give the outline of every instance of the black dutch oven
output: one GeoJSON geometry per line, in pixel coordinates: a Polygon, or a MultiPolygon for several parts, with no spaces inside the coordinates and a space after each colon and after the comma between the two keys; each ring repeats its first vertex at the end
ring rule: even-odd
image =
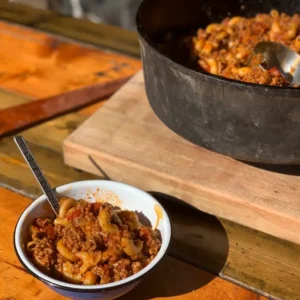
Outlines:
{"type": "Polygon", "coordinates": [[[245,161],[272,164],[300,164],[300,88],[277,87],[239,82],[188,68],[160,50],[160,38],[167,32],[183,32],[190,29],[202,28],[213,22],[218,22],[228,16],[240,15],[249,17],[259,13],[268,13],[273,9],[290,14],[300,13],[300,0],[289,1],[285,0],[228,0],[222,2],[218,0],[144,0],[138,10],[137,21],[147,96],[153,110],[163,123],[179,135],[197,145],[228,156],[245,161]]]}

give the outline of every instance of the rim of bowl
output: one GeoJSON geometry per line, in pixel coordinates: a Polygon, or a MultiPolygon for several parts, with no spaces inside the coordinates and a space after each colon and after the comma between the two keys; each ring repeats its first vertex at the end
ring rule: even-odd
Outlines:
{"type": "Polygon", "coordinates": [[[27,258],[26,254],[21,245],[20,238],[22,225],[28,213],[36,206],[40,203],[46,200],[46,196],[42,195],[35,200],[23,211],[18,220],[15,227],[13,239],[14,241],[14,249],[20,262],[29,273],[38,279],[49,285],[60,289],[85,293],[98,291],[110,290],[126,286],[140,280],[145,275],[157,265],[167,253],[170,245],[171,233],[171,226],[169,217],[166,211],[159,201],[158,201],[148,193],[138,188],[121,182],[105,180],[87,180],[85,181],[80,181],[74,182],[55,188],[58,193],[62,193],[67,190],[72,190],[72,188],[82,186],[93,183],[94,184],[105,185],[105,188],[113,190],[113,186],[117,186],[123,188],[130,189],[141,194],[141,197],[147,198],[155,204],[157,204],[161,207],[163,214],[162,222],[164,223],[164,229],[166,229],[165,236],[162,240],[161,249],[153,260],[147,266],[137,273],[119,281],[107,284],[91,285],[81,285],[64,282],[53,278],[43,273],[27,258]]]}
{"type": "Polygon", "coordinates": [[[149,0],[143,0],[138,8],[135,20],[136,25],[138,34],[140,39],[150,47],[157,55],[166,60],[167,63],[173,64],[187,74],[191,74],[191,73],[195,75],[200,74],[206,77],[225,83],[230,83],[239,87],[249,87],[256,88],[260,90],[264,89],[271,90],[280,90],[288,92],[300,93],[300,87],[296,87],[286,86],[283,87],[279,86],[274,86],[265,84],[251,83],[232,79],[206,72],[200,69],[196,71],[181,64],[172,59],[167,55],[160,52],[154,44],[154,41],[149,37],[140,20],[140,14],[143,8],[149,0]]]}

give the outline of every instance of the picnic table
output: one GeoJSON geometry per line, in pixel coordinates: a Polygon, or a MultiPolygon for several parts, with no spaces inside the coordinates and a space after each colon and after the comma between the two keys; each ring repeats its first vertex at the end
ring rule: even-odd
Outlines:
{"type": "MultiPolygon", "coordinates": [[[[170,214],[173,230],[171,248],[167,257],[156,270],[123,299],[235,299],[300,299],[300,245],[295,244],[196,210],[168,200],[164,198],[159,198],[170,214]]],[[[141,69],[138,40],[136,33],[109,26],[57,15],[49,11],[42,11],[0,0],[0,111],[26,103],[37,103],[41,99],[80,89],[91,85],[132,76],[141,69]]],[[[19,262],[14,252],[12,238],[15,225],[22,211],[41,193],[35,180],[14,143],[11,135],[0,139],[0,214],[1,218],[0,253],[0,299],[63,299],[26,272],[19,262]]],[[[38,124],[32,124],[20,132],[26,140],[52,186],[58,186],[75,181],[100,178],[64,165],[62,144],[65,138],[105,103],[105,100],[83,108],[55,117],[49,117],[38,124]]]]}

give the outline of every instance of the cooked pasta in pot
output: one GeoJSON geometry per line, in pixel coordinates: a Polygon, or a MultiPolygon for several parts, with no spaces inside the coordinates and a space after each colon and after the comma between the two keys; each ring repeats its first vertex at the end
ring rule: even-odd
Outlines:
{"type": "Polygon", "coordinates": [[[236,80],[252,83],[276,86],[286,86],[289,84],[275,67],[268,70],[261,68],[260,64],[264,62],[262,55],[256,55],[252,52],[256,44],[263,41],[270,41],[282,43],[300,54],[300,14],[295,14],[292,16],[273,10],[268,14],[258,14],[254,17],[248,18],[237,16],[224,19],[223,22],[210,24],[205,28],[200,28],[195,35],[182,38],[176,44],[176,38],[169,33],[165,36],[164,49],[179,62],[183,60],[185,64],[191,66],[191,61],[196,62],[201,69],[213,74],[236,80]],[[183,45],[189,50],[189,57],[185,61],[180,57],[178,52],[180,51],[182,56],[186,56],[185,51],[182,51],[183,45]]]}
{"type": "Polygon", "coordinates": [[[199,29],[196,37],[193,37],[194,49],[197,56],[199,65],[208,72],[229,78],[252,83],[265,84],[277,86],[284,86],[288,84],[278,70],[274,68],[267,70],[262,69],[259,65],[263,60],[262,56],[253,54],[253,50],[256,44],[262,41],[271,41],[281,43],[300,53],[300,14],[289,16],[284,13],[279,14],[277,10],[272,10],[270,14],[258,14],[252,18],[245,18],[237,16],[224,19],[221,23],[211,24],[204,29],[199,29]]]}
{"type": "Polygon", "coordinates": [[[70,198],[62,198],[59,213],[56,219],[44,218],[38,218],[28,227],[29,241],[27,245],[27,253],[33,262],[41,271],[54,278],[72,283],[89,285],[110,283],[124,279],[138,272],[150,263],[157,254],[161,246],[160,232],[140,223],[138,216],[134,211],[118,210],[108,203],[89,203],[83,200],[77,201],[70,198]]]}

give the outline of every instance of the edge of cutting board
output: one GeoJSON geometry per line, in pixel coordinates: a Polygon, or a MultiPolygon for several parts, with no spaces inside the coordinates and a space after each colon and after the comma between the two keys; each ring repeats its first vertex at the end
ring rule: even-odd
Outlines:
{"type": "Polygon", "coordinates": [[[191,144],[171,131],[156,117],[147,100],[144,88],[142,71],[126,84],[102,107],[67,138],[64,142],[64,155],[65,163],[71,166],[94,174],[103,176],[102,172],[93,164],[93,159],[111,179],[127,183],[148,191],[153,191],[167,194],[182,200],[200,210],[278,237],[300,244],[300,199],[298,191],[300,191],[300,177],[276,173],[256,168],[235,160],[201,148],[191,144]]]}

